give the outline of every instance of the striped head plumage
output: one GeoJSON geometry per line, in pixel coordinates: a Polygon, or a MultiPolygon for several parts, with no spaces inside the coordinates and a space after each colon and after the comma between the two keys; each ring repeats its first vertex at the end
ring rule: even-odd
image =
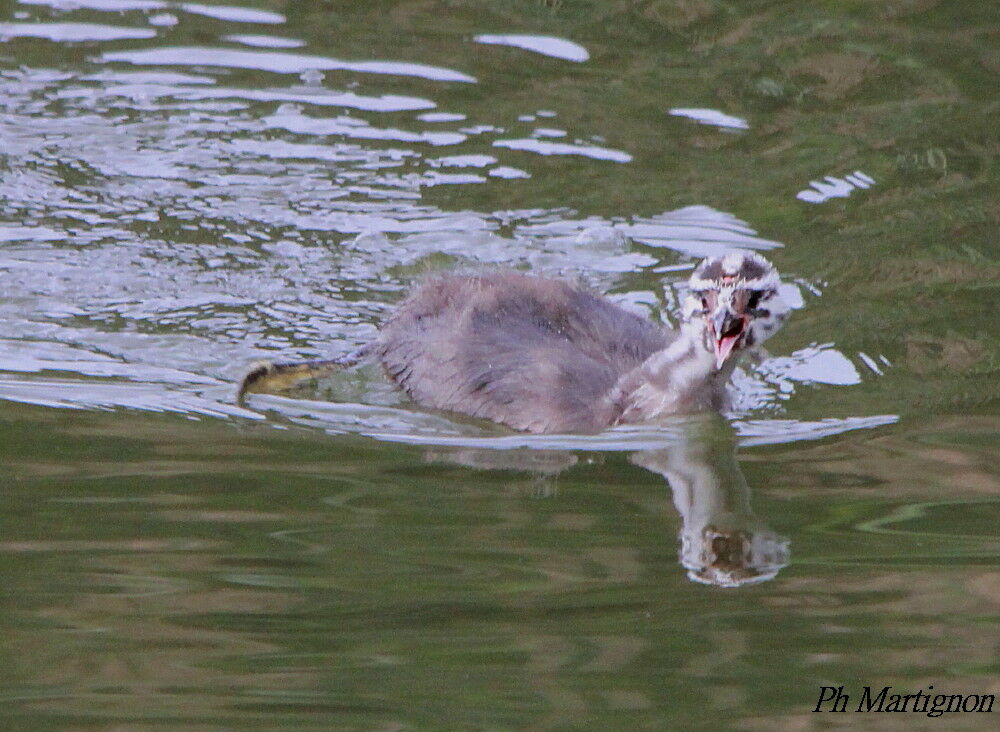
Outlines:
{"type": "Polygon", "coordinates": [[[702,328],[704,346],[715,354],[716,369],[721,369],[726,362],[744,349],[760,344],[778,330],[790,310],[779,294],[780,277],[776,268],[756,251],[734,250],[722,256],[707,258],[698,265],[688,281],[689,292],[684,302],[682,314],[686,325],[702,328]]]}

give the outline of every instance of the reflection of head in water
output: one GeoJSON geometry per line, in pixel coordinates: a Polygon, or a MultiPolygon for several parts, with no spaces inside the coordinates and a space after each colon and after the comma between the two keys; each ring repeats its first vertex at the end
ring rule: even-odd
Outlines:
{"type": "Polygon", "coordinates": [[[733,428],[721,416],[707,416],[685,420],[675,440],[663,448],[634,454],[631,461],[665,477],[671,486],[674,502],[682,518],[679,558],[692,581],[723,587],[736,587],[771,580],[789,561],[788,540],[773,531],[754,515],[750,503],[750,491],[735,456],[736,442],[733,428]]]}
{"type": "Polygon", "coordinates": [[[775,577],[781,568],[787,565],[789,557],[788,540],[761,526],[757,531],[721,529],[713,525],[705,525],[699,533],[681,531],[680,562],[688,571],[688,577],[695,582],[730,588],[767,581],[775,577]]]}

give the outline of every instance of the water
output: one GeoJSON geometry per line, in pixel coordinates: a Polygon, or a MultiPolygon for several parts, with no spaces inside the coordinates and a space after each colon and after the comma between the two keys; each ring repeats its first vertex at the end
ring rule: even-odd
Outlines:
{"type": "MultiPolygon", "coordinates": [[[[22,0],[0,8],[0,467],[3,482],[0,704],[6,728],[200,728],[659,727],[805,728],[827,720],[811,713],[822,685],[997,694],[1000,601],[996,279],[995,12],[983,2],[733,6],[715,3],[260,3],[245,6],[122,0],[22,0]],[[233,384],[253,359],[332,356],[362,345],[414,281],[431,269],[498,264],[582,279],[631,310],[674,324],[680,287],[697,258],[735,246],[759,249],[779,265],[795,312],[764,353],[738,371],[733,413],[584,435],[528,436],[414,407],[371,368],[237,406],[233,384]]],[[[989,714],[948,715],[948,728],[993,728],[989,714]]],[[[882,727],[885,715],[850,715],[847,720],[882,727]]],[[[910,713],[909,725],[941,724],[910,713]]]]}

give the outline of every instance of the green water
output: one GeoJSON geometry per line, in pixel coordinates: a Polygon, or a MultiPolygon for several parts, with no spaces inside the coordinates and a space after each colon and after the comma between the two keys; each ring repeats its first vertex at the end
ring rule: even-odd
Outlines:
{"type": "Polygon", "coordinates": [[[926,0],[867,2],[260,2],[248,7],[99,0],[67,2],[0,3],[0,718],[5,729],[819,728],[836,723],[875,728],[995,729],[992,714],[813,714],[821,686],[845,686],[856,703],[863,688],[1000,694],[1000,540],[997,118],[998,16],[994,3],[926,0]],[[412,406],[370,368],[289,394],[233,403],[233,384],[253,359],[331,356],[363,344],[410,285],[429,269],[488,264],[580,278],[632,309],[675,323],[679,287],[697,258],[736,245],[762,250],[781,270],[796,311],[763,353],[737,373],[734,412],[591,436],[530,437],[412,406]],[[480,34],[538,34],[574,42],[534,50],[475,40],[480,34]]]}

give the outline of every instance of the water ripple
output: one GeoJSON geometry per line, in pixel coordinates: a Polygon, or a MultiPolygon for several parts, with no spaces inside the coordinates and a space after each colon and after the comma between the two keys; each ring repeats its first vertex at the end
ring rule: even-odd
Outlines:
{"type": "Polygon", "coordinates": [[[251,51],[205,47],[162,47],[152,49],[129,51],[106,52],[99,58],[105,62],[121,62],[142,65],[221,67],[251,69],[286,74],[299,74],[311,70],[325,71],[329,70],[416,77],[435,81],[475,83],[475,78],[455,70],[416,63],[381,61],[348,61],[322,56],[314,56],[268,51],[251,51]]]}
{"type": "Polygon", "coordinates": [[[668,111],[669,115],[686,117],[702,124],[715,126],[726,129],[744,130],[749,129],[749,123],[745,119],[724,113],[717,110],[706,108],[673,108],[668,111]]]}
{"type": "Polygon", "coordinates": [[[283,129],[299,134],[322,135],[337,135],[355,139],[376,140],[385,140],[414,143],[427,143],[437,146],[458,144],[466,140],[467,136],[461,133],[441,131],[423,131],[417,132],[392,128],[378,128],[354,117],[342,116],[332,119],[308,117],[292,109],[284,109],[261,120],[269,127],[283,129]]]}
{"type": "Polygon", "coordinates": [[[561,143],[545,141],[532,138],[523,138],[519,139],[495,139],[492,146],[537,153],[543,155],[576,155],[598,160],[606,160],[621,163],[627,163],[632,161],[632,155],[623,151],[587,144],[561,143]]]}
{"type": "Polygon", "coordinates": [[[304,40],[265,35],[232,34],[223,36],[222,39],[232,42],[254,47],[271,48],[298,48],[306,45],[304,40]]]}
{"type": "Polygon", "coordinates": [[[223,5],[210,5],[198,3],[181,3],[178,7],[185,12],[221,20],[226,20],[236,22],[266,24],[283,24],[287,19],[281,14],[257,9],[223,5]]]}
{"type": "Polygon", "coordinates": [[[580,63],[589,60],[590,55],[586,48],[579,44],[565,39],[550,36],[507,34],[502,35],[483,34],[473,37],[476,42],[484,44],[512,46],[544,55],[580,63]]]}
{"type": "MultiPolygon", "coordinates": [[[[186,100],[239,99],[258,102],[298,102],[321,106],[345,107],[367,111],[387,112],[420,110],[435,108],[435,104],[429,100],[416,97],[396,95],[369,96],[359,95],[353,92],[301,87],[273,89],[246,89],[198,86],[192,87],[166,83],[160,83],[148,78],[107,85],[99,90],[103,97],[123,97],[136,102],[148,102],[165,98],[186,100]]],[[[68,87],[58,92],[57,97],[65,99],[94,97],[95,89],[80,87],[68,87]]],[[[205,82],[195,81],[199,85],[205,82]]]]}
{"type": "Polygon", "coordinates": [[[798,192],[796,198],[805,202],[817,204],[823,203],[833,198],[845,198],[850,196],[855,190],[866,189],[875,184],[875,180],[861,171],[856,171],[841,178],[827,175],[822,181],[810,181],[810,187],[798,192]]]}
{"type": "Polygon", "coordinates": [[[57,10],[66,11],[81,9],[121,13],[134,10],[143,11],[161,10],[169,7],[169,3],[164,0],[18,0],[18,4],[25,5],[47,6],[57,10]]]}
{"type": "Polygon", "coordinates": [[[41,38],[56,42],[94,42],[136,39],[148,39],[156,37],[156,30],[133,28],[87,23],[66,23],[0,23],[0,42],[16,38],[41,38]]]}

